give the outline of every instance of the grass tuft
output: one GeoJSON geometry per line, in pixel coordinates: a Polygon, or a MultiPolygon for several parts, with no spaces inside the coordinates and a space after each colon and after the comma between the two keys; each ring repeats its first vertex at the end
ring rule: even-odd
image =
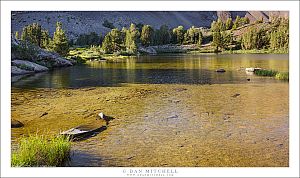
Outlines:
{"type": "Polygon", "coordinates": [[[273,70],[269,70],[261,69],[263,70],[258,70],[254,72],[256,75],[260,76],[264,76],[275,77],[275,79],[288,81],[289,79],[289,72],[280,72],[273,70]]]}
{"type": "Polygon", "coordinates": [[[67,137],[62,137],[62,136],[51,138],[50,139],[43,136],[34,135],[34,136],[25,137],[20,140],[19,146],[17,151],[12,154],[11,161],[11,165],[17,167],[27,167],[31,166],[35,167],[44,166],[62,166],[65,161],[69,158],[70,153],[71,143],[67,137]]]}
{"type": "Polygon", "coordinates": [[[279,80],[284,80],[289,81],[289,72],[280,72],[276,74],[275,78],[279,80]]]}
{"type": "Polygon", "coordinates": [[[261,76],[267,76],[272,77],[277,76],[275,75],[279,72],[273,70],[269,70],[261,69],[263,70],[258,70],[254,72],[256,75],[261,76]]]}

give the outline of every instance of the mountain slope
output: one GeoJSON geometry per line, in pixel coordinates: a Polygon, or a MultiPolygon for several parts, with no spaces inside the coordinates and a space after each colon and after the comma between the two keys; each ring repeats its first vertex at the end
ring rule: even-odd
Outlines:
{"type": "Polygon", "coordinates": [[[52,35],[55,29],[55,24],[57,21],[61,21],[65,30],[70,38],[76,38],[81,34],[93,32],[104,34],[111,30],[102,25],[105,20],[111,21],[114,25],[120,29],[125,26],[128,27],[132,23],[136,23],[149,24],[155,28],[159,28],[160,26],[165,24],[172,28],[182,25],[186,28],[193,26],[210,27],[211,22],[218,19],[219,17],[224,21],[230,17],[235,19],[237,15],[241,17],[248,17],[252,21],[263,19],[264,21],[268,21],[271,15],[288,16],[288,11],[282,11],[271,12],[265,11],[65,11],[17,11],[12,13],[12,32],[18,31],[20,32],[24,26],[36,22],[42,25],[43,28],[48,29],[51,35],[52,35]]]}

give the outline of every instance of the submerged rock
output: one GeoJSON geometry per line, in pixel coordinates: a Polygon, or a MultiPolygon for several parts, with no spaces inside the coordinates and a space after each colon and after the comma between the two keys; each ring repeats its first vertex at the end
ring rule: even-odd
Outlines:
{"type": "Polygon", "coordinates": [[[220,73],[226,72],[226,70],[222,68],[218,69],[217,68],[216,72],[222,72],[220,73]]]}
{"type": "Polygon", "coordinates": [[[231,96],[232,97],[237,97],[241,95],[238,93],[231,96]]]}
{"type": "Polygon", "coordinates": [[[17,120],[12,119],[11,122],[11,128],[19,128],[24,126],[24,124],[17,120]]]}
{"type": "Polygon", "coordinates": [[[48,112],[43,112],[45,113],[42,113],[40,117],[42,117],[48,115],[48,112]]]}

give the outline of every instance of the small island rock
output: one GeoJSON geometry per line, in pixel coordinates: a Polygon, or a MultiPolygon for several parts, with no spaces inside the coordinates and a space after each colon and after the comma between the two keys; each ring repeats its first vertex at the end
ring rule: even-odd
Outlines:
{"type": "Polygon", "coordinates": [[[222,68],[218,69],[217,68],[216,72],[226,72],[226,70],[222,68]]]}

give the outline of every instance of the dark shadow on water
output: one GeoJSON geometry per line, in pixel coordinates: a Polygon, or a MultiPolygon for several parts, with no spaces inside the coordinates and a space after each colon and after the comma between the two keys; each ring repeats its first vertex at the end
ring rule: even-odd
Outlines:
{"type": "MultiPolygon", "coordinates": [[[[105,126],[100,126],[102,127],[98,128],[86,133],[75,135],[77,136],[69,136],[72,141],[82,141],[96,136],[100,133],[106,130],[108,128],[105,126]]],[[[77,126],[79,127],[75,127],[77,128],[81,128],[83,126],[77,126]]]]}
{"type": "Polygon", "coordinates": [[[13,76],[12,87],[19,88],[72,88],[95,87],[113,87],[120,86],[125,83],[142,84],[203,84],[226,83],[238,83],[243,82],[237,74],[231,71],[223,73],[218,73],[214,71],[203,69],[117,69],[95,68],[84,68],[75,66],[75,67],[64,69],[58,69],[53,71],[35,74],[26,76],[16,81],[13,76]]]}
{"type": "MultiPolygon", "coordinates": [[[[135,57],[118,61],[113,61],[91,62],[84,65],[80,65],[64,68],[60,68],[46,72],[24,76],[16,76],[12,77],[12,87],[24,89],[47,88],[74,88],[97,87],[117,87],[126,84],[215,84],[230,84],[247,83],[248,77],[244,68],[249,67],[258,67],[283,71],[288,71],[288,55],[279,55],[269,54],[265,55],[257,54],[222,54],[218,55],[212,54],[199,55],[181,54],[166,54],[168,55],[147,56],[135,57]],[[222,73],[215,72],[215,69],[225,68],[226,72],[222,73]]],[[[250,81],[263,83],[268,82],[277,82],[266,78],[261,78],[253,76],[250,81]]]]}

